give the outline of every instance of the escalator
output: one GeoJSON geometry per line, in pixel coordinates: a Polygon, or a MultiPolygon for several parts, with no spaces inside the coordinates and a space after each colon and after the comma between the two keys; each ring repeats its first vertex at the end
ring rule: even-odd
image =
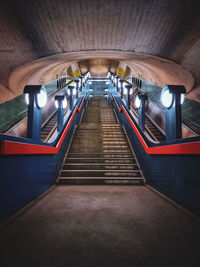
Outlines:
{"type": "Polygon", "coordinates": [[[164,142],[165,140],[165,136],[155,125],[146,115],[145,118],[145,126],[147,131],[152,138],[154,140],[158,142],[164,142]]]}
{"type": "Polygon", "coordinates": [[[116,184],[141,185],[146,184],[135,156],[129,145],[126,135],[123,128],[117,121],[113,110],[105,97],[93,97],[90,101],[81,121],[77,127],[69,150],[65,157],[58,179],[58,184],[116,184]]]}
{"type": "MultiPolygon", "coordinates": [[[[161,130],[159,130],[159,129],[155,124],[150,117],[145,114],[145,128],[147,132],[152,139],[157,142],[164,142],[165,140],[165,136],[161,130]]],[[[131,108],[131,110],[136,117],[138,118],[138,116],[137,111],[133,108],[131,108]]]]}

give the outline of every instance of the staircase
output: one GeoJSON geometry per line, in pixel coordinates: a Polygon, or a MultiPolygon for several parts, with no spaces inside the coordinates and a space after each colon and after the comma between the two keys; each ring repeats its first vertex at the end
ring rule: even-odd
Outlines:
{"type": "Polygon", "coordinates": [[[59,184],[122,184],[143,185],[145,182],[135,157],[132,152],[127,141],[126,136],[122,127],[117,121],[113,109],[109,107],[109,103],[105,97],[92,97],[84,114],[81,122],[77,127],[69,150],[65,157],[61,171],[58,180],[59,184]]]}

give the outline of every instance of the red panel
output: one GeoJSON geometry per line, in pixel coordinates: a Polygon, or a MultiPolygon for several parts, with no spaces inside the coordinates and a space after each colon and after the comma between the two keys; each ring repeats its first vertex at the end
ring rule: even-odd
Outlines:
{"type": "MultiPolygon", "coordinates": [[[[63,142],[72,122],[77,111],[80,112],[82,108],[85,98],[84,97],[79,108],[77,105],[69,121],[58,142],[56,147],[51,147],[40,145],[28,144],[9,141],[3,141],[1,147],[1,154],[7,155],[16,154],[57,154],[63,142]]],[[[115,103],[117,107],[119,112],[123,111],[128,120],[136,134],[142,145],[144,149],[147,154],[200,154],[200,142],[187,143],[170,145],[161,146],[153,147],[149,147],[145,141],[134,123],[127,112],[123,105],[120,108],[114,96],[112,99],[115,103]]]]}
{"type": "Polygon", "coordinates": [[[77,105],[73,113],[59,140],[56,146],[56,147],[45,146],[41,145],[29,144],[16,142],[10,141],[3,141],[1,145],[1,154],[7,155],[22,154],[57,154],[62,144],[69,129],[72,122],[77,111],[80,112],[82,108],[83,104],[85,100],[85,97],[84,97],[79,108],[77,105]]]}
{"type": "Polygon", "coordinates": [[[191,143],[186,143],[170,145],[161,146],[153,147],[148,147],[147,143],[146,143],[136,126],[132,120],[124,107],[124,106],[119,107],[115,97],[113,97],[113,101],[114,100],[116,105],[119,112],[121,112],[123,111],[128,120],[131,125],[144,149],[147,154],[192,154],[200,154],[200,141],[195,142],[191,143]]]}

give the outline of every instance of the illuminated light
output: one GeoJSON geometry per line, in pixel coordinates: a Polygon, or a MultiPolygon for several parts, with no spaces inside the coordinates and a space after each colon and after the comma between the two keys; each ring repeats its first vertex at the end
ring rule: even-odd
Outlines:
{"type": "Polygon", "coordinates": [[[126,96],[128,92],[127,88],[124,88],[124,93],[126,96]]]}
{"type": "Polygon", "coordinates": [[[28,106],[29,104],[30,101],[29,100],[29,94],[27,92],[25,95],[25,101],[28,106]]]}
{"type": "Polygon", "coordinates": [[[46,105],[47,99],[47,95],[45,90],[41,89],[40,88],[40,92],[41,93],[37,94],[37,104],[39,107],[40,108],[44,107],[46,105]]]}
{"type": "Polygon", "coordinates": [[[76,94],[76,88],[74,88],[72,94],[73,92],[74,97],[76,94]]]}
{"type": "Polygon", "coordinates": [[[67,94],[70,95],[70,89],[67,89],[67,94]]]}
{"type": "Polygon", "coordinates": [[[58,100],[55,100],[55,106],[58,110],[58,100]]]}
{"type": "Polygon", "coordinates": [[[117,78],[116,79],[115,77],[114,82],[117,83],[117,78]]]}
{"type": "Polygon", "coordinates": [[[120,87],[120,81],[118,79],[118,87],[120,87]]]}
{"type": "Polygon", "coordinates": [[[105,91],[108,91],[108,89],[105,89],[105,91]]]}
{"type": "Polygon", "coordinates": [[[62,106],[64,110],[67,106],[67,100],[65,96],[63,101],[62,102],[62,106]]]}
{"type": "Polygon", "coordinates": [[[185,97],[184,94],[181,94],[180,99],[180,104],[182,105],[184,102],[185,97]]]}
{"type": "Polygon", "coordinates": [[[106,82],[106,84],[109,84],[109,82],[106,82]]]}
{"type": "Polygon", "coordinates": [[[173,99],[173,94],[168,91],[170,90],[166,90],[162,92],[161,95],[161,101],[163,105],[167,108],[168,108],[172,105],[173,99]]]}
{"type": "Polygon", "coordinates": [[[141,101],[138,95],[137,95],[135,99],[135,103],[134,101],[136,108],[140,108],[141,102],[141,101]]]}
{"type": "Polygon", "coordinates": [[[89,82],[89,84],[92,84],[92,82],[89,82]]]}
{"type": "Polygon", "coordinates": [[[90,89],[91,93],[93,90],[94,89],[90,89]]]}
{"type": "Polygon", "coordinates": [[[129,93],[130,95],[133,94],[133,89],[131,88],[129,93]]]}

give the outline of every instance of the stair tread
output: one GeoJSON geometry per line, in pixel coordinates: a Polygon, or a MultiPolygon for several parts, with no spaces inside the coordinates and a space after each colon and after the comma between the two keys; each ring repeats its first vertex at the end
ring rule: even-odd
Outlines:
{"type": "Polygon", "coordinates": [[[108,106],[108,101],[104,98],[92,98],[83,116],[82,121],[77,127],[74,135],[74,139],[65,158],[58,180],[61,184],[130,184],[134,185],[144,184],[144,180],[140,169],[132,152],[121,124],[117,123],[113,109],[108,106]]]}
{"type": "Polygon", "coordinates": [[[143,178],[141,177],[59,177],[59,181],[61,179],[65,180],[78,179],[85,180],[83,179],[87,180],[85,179],[90,180],[92,180],[97,179],[95,180],[105,179],[103,180],[107,179],[111,179],[115,180],[113,179],[117,180],[115,179],[123,180],[125,179],[130,180],[134,180],[138,179],[139,180],[143,180],[143,178]]]}

